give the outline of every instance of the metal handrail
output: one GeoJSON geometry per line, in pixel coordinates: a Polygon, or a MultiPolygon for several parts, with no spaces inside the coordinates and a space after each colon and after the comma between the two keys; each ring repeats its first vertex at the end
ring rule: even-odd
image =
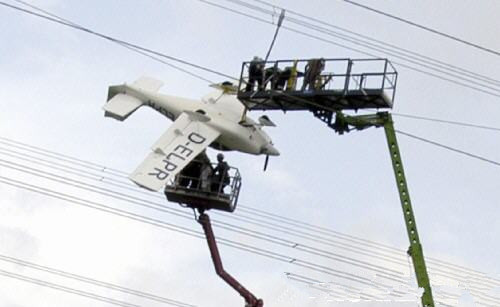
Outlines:
{"type": "MultiPolygon", "coordinates": [[[[237,168],[229,166],[227,173],[227,177],[229,180],[228,184],[224,184],[226,176],[220,180],[214,181],[209,175],[207,179],[200,176],[194,177],[196,176],[189,176],[181,173],[177,175],[167,183],[166,188],[173,190],[181,190],[188,193],[193,193],[197,195],[204,195],[208,197],[214,197],[226,200],[234,207],[236,207],[239,195],[239,191],[241,187],[241,176],[239,171],[237,168]],[[230,189],[226,193],[224,189],[230,189]],[[214,184],[216,185],[214,190],[214,184]]],[[[211,163],[212,167],[216,166],[216,163],[211,163]]]]}
{"type": "MultiPolygon", "coordinates": [[[[392,96],[394,100],[394,93],[397,81],[397,72],[391,62],[386,59],[377,58],[367,59],[360,59],[339,58],[335,59],[323,59],[326,65],[333,63],[340,63],[346,67],[346,73],[321,72],[317,77],[327,81],[313,90],[318,91],[337,90],[347,93],[351,90],[349,85],[349,81],[357,77],[362,80],[359,90],[370,89],[379,89],[383,91],[393,91],[392,96]],[[353,65],[360,62],[380,62],[383,67],[366,72],[360,73],[350,71],[353,69],[353,65]],[[367,83],[375,77],[382,77],[380,80],[380,86],[367,87],[367,83]],[[329,86],[336,80],[343,78],[344,86],[329,86]]],[[[258,78],[253,78],[262,86],[255,91],[252,87],[252,92],[266,91],[270,90],[277,89],[277,82],[279,69],[294,67],[295,63],[301,63],[306,65],[311,59],[301,59],[297,60],[280,60],[263,62],[272,74],[263,74],[262,79],[258,78]],[[284,64],[289,64],[289,66],[283,67],[284,64]]],[[[245,93],[244,87],[250,82],[250,77],[248,74],[248,69],[252,62],[244,62],[242,67],[239,91],[245,93]]],[[[304,73],[299,73],[295,78],[296,82],[301,79],[304,85],[304,73]]],[[[300,87],[290,91],[300,91],[300,87]]],[[[265,71],[266,67],[262,69],[265,71]]]]}

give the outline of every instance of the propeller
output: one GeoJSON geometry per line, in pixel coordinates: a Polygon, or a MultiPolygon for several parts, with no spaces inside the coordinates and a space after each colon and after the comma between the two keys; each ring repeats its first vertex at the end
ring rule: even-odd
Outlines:
{"type": "Polygon", "coordinates": [[[265,172],[267,168],[269,160],[269,155],[266,155],[264,167],[263,171],[265,172]]]}

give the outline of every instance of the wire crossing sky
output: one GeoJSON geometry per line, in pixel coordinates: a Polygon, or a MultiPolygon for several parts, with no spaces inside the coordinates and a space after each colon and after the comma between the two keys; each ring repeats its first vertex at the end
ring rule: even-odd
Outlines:
{"type": "MultiPolygon", "coordinates": [[[[182,59],[167,55],[160,52],[156,51],[128,42],[97,32],[85,27],[80,26],[61,17],[53,18],[49,16],[42,15],[35,12],[0,1],[0,5],[1,5],[26,13],[35,16],[69,27],[94,35],[112,42],[144,52],[147,52],[151,54],[166,58],[180,63],[195,68],[208,72],[227,78],[234,80],[238,80],[236,78],[231,76],[214,70],[209,68],[205,67],[186,61],[182,59]]],[[[46,13],[48,11],[37,8],[37,9],[46,13]]],[[[210,80],[206,79],[201,79],[205,81],[211,82],[210,80]]],[[[29,6],[34,7],[33,4],[29,6]]],[[[195,76],[199,78],[201,76],[195,76]]],[[[177,67],[174,68],[178,69],[177,67]]]]}
{"type": "Polygon", "coordinates": [[[486,47],[484,47],[466,40],[460,38],[456,36],[445,33],[437,30],[414,22],[376,9],[356,2],[351,0],[343,0],[348,3],[356,6],[373,12],[402,22],[418,28],[438,35],[461,43],[475,48],[492,54],[500,57],[500,52],[486,47]]]}
{"type": "MultiPolygon", "coordinates": [[[[314,252],[312,253],[319,256],[324,255],[329,255],[330,259],[340,261],[344,261],[342,256],[336,255],[323,250],[316,249],[312,247],[309,247],[305,244],[292,241],[282,241],[286,244],[281,246],[288,246],[306,252],[314,252]]],[[[392,273],[399,273],[395,271],[390,274],[387,272],[393,271],[388,268],[382,268],[372,264],[370,265],[361,261],[356,264],[356,262],[349,261],[351,264],[377,272],[389,280],[394,280],[400,282],[404,281],[397,275],[392,273]],[[374,268],[370,268],[371,265],[374,268]]],[[[33,174],[41,173],[55,178],[62,179],[61,183],[71,184],[71,182],[77,182],[72,179],[63,177],[38,170],[37,170],[25,165],[19,165],[13,162],[9,162],[9,164],[1,164],[5,167],[13,167],[23,171],[36,171],[33,174]]],[[[240,226],[232,225],[228,223],[224,223],[219,221],[215,221],[219,228],[231,230],[238,229],[239,233],[248,235],[259,234],[258,232],[240,226]]],[[[442,265],[438,265],[440,266],[432,269],[437,271],[435,272],[441,272],[438,274],[445,274],[442,276],[447,276],[452,278],[460,276],[454,271],[442,271],[442,265]]],[[[275,240],[282,240],[280,238],[262,234],[260,234],[262,239],[266,240],[270,240],[270,242],[279,243],[275,240]]],[[[469,284],[470,287],[479,293],[479,296],[483,295],[480,287],[477,287],[472,284],[469,284]]],[[[192,218],[189,213],[181,210],[172,210],[176,212],[184,213],[188,219],[192,218]]],[[[9,143],[20,144],[30,148],[35,148],[28,144],[24,144],[9,140],[9,143]]],[[[300,265],[301,260],[293,258],[293,262],[297,261],[300,265]]],[[[353,279],[363,283],[363,281],[357,277],[353,279]]],[[[139,190],[138,188],[132,189],[132,185],[128,190],[139,190]]],[[[117,197],[118,195],[127,196],[122,193],[116,193],[117,197]]],[[[90,185],[79,182],[85,186],[92,187],[90,185]]],[[[95,186],[88,191],[95,191],[95,186]]],[[[21,154],[18,158],[25,160],[21,154]]],[[[94,163],[88,162],[89,165],[97,165],[94,163]]],[[[139,198],[131,197],[135,200],[140,200],[139,198]]],[[[31,162],[37,163],[35,162],[40,160],[36,159],[31,162]]],[[[56,191],[47,191],[51,193],[56,193],[56,191]]],[[[110,190],[102,189],[101,190],[110,192],[110,190]]],[[[157,204],[160,209],[162,204],[157,204]]],[[[151,202],[146,202],[149,204],[156,204],[151,202]]],[[[333,272],[335,275],[341,272],[333,272]]],[[[37,148],[38,150],[43,151],[43,149],[37,148]]],[[[488,296],[484,296],[485,299],[488,299],[488,296]]],[[[100,169],[106,169],[108,168],[102,167],[100,169]]],[[[103,182],[102,178],[98,181],[103,182]]],[[[363,241],[361,238],[357,240],[363,241]]],[[[405,264],[404,260],[401,264],[405,264]]],[[[308,264],[306,265],[310,266],[313,264],[308,264]]],[[[9,161],[1,160],[5,162],[9,161]]],[[[17,184],[14,181],[13,184],[17,184]]]]}
{"type": "MultiPolygon", "coordinates": [[[[267,51],[282,7],[287,12],[271,56],[277,59],[352,58],[360,51],[371,57],[387,57],[401,63],[394,117],[399,115],[396,128],[412,136],[401,137],[400,143],[420,230],[432,282],[447,287],[435,297],[446,306],[456,306],[468,291],[477,306],[494,306],[498,301],[500,281],[497,263],[500,251],[495,244],[499,232],[497,200],[499,160],[496,138],[499,130],[495,116],[500,110],[492,95],[500,95],[500,63],[446,39],[435,39],[419,28],[395,27],[391,20],[357,10],[343,2],[315,0],[315,6],[298,1],[231,0],[191,1],[162,0],[154,3],[119,0],[84,2],[55,0],[45,1],[42,8],[20,0],[3,0],[1,4],[17,3],[23,12],[3,5],[0,38],[8,43],[0,46],[2,120],[0,126],[1,209],[0,254],[28,263],[24,268],[13,262],[0,261],[0,270],[107,297],[135,305],[155,307],[164,303],[48,272],[52,269],[150,294],[156,293],[198,306],[234,306],[242,301],[216,278],[202,234],[190,211],[166,202],[163,195],[150,193],[132,185],[126,176],[171,123],[156,112],[143,107],[123,123],[102,116],[109,85],[132,82],[142,75],[163,80],[162,94],[197,99],[207,94],[207,83],[220,82],[241,69],[241,62],[267,51]],[[39,271],[29,265],[43,264],[48,271],[39,271]],[[467,284],[467,290],[453,287],[467,284]]],[[[293,296],[301,307],[316,307],[326,296],[349,299],[360,294],[368,301],[391,298],[401,303],[411,292],[411,265],[406,257],[407,239],[401,226],[402,217],[386,144],[380,129],[369,129],[339,137],[310,114],[295,112],[266,112],[278,126],[266,129],[282,155],[272,160],[269,170],[262,174],[261,159],[232,152],[224,153],[229,164],[239,167],[244,180],[238,211],[231,215],[211,212],[227,269],[271,306],[289,306],[293,296]],[[323,283],[339,285],[325,289],[323,283]]],[[[458,1],[452,8],[438,2],[423,0],[410,11],[399,1],[379,3],[377,9],[417,21],[428,5],[439,18],[432,23],[439,30],[455,25],[456,33],[468,32],[493,50],[499,48],[492,36],[475,30],[495,28],[494,5],[475,4],[474,12],[458,1]]],[[[33,305],[41,299],[74,307],[86,307],[87,299],[2,276],[0,305],[33,305]]],[[[94,300],[95,307],[107,306],[104,302],[94,300]]]]}
{"type": "MultiPolygon", "coordinates": [[[[13,0],[15,1],[35,9],[41,12],[57,19],[58,20],[51,19],[49,18],[50,21],[58,22],[63,24],[88,33],[96,35],[116,43],[132,51],[151,58],[154,60],[170,66],[176,69],[200,79],[209,83],[216,83],[201,76],[153,56],[150,54],[156,54],[181,63],[226,77],[236,80],[236,77],[229,76],[221,72],[179,59],[156,51],[152,51],[144,47],[133,44],[102,34],[81,26],[69,20],[56,15],[41,8],[25,2],[21,0],[13,0]]],[[[404,117],[445,123],[490,130],[500,131],[500,128],[491,127],[479,125],[440,119],[433,119],[421,116],[415,116],[403,114],[393,113],[394,115],[404,117]]],[[[46,18],[46,16],[40,15],[21,8],[9,5],[0,1],[0,4],[10,7],[14,9],[18,9],[29,14],[33,13],[36,17],[46,18]]],[[[245,2],[237,0],[225,0],[228,1],[243,4],[245,2]]],[[[214,4],[204,0],[196,0],[209,4],[214,4]]],[[[272,11],[265,10],[266,13],[273,14],[272,11]]],[[[261,3],[266,3],[266,2],[259,0],[254,0],[261,3]]],[[[313,19],[304,15],[300,15],[300,16],[313,19]]],[[[285,8],[279,7],[280,9],[285,10],[285,8]]],[[[291,11],[291,13],[298,14],[292,11],[291,11]]],[[[284,18],[290,19],[288,16],[284,18]]],[[[255,9],[255,6],[250,6],[255,9]]],[[[500,82],[496,80],[492,81],[500,82]]]]}
{"type": "MultiPolygon", "coordinates": [[[[499,88],[488,86],[476,81],[475,79],[465,78],[460,74],[455,74],[449,71],[442,70],[434,65],[429,65],[405,57],[402,59],[420,67],[411,66],[403,62],[391,60],[391,62],[405,68],[442,80],[467,88],[496,97],[500,97],[499,88]],[[468,82],[458,81],[461,80],[468,82]],[[433,70],[428,71],[427,69],[433,70]],[[431,71],[436,71],[436,73],[431,71]]],[[[330,39],[297,29],[284,24],[282,28],[303,36],[354,51],[361,54],[377,58],[382,55],[370,52],[354,47],[339,43],[330,39]]],[[[273,25],[274,22],[251,14],[206,0],[195,0],[211,6],[264,23],[273,25]]],[[[387,50],[383,51],[378,47],[372,48],[376,51],[380,51],[397,58],[401,58],[401,56],[387,50]]],[[[367,46],[365,43],[361,43],[357,40],[348,39],[348,41],[354,42],[356,45],[367,46]]],[[[225,0],[231,2],[235,2],[248,7],[244,2],[237,0],[225,0]]],[[[318,30],[317,26],[306,25],[306,28],[318,30]]],[[[274,17],[274,11],[264,10],[269,15],[274,17]]],[[[329,30],[326,35],[339,37],[329,30]]],[[[252,6],[253,10],[262,11],[262,9],[252,6]]],[[[320,33],[325,34],[325,30],[319,29],[320,33]]],[[[498,87],[498,80],[493,80],[498,87]]],[[[304,22],[297,22],[303,26],[304,22]]],[[[487,80],[488,83],[492,81],[487,80]]]]}

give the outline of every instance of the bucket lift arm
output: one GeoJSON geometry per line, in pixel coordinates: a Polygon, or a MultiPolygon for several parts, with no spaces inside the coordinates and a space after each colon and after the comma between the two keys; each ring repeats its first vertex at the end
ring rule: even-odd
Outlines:
{"type": "Polygon", "coordinates": [[[221,258],[218,250],[216,240],[212,228],[209,216],[202,212],[197,221],[202,225],[207,241],[211,255],[217,275],[219,276],[228,284],[234,289],[244,298],[246,303],[245,307],[263,307],[263,299],[258,299],[248,290],[244,287],[235,279],[231,275],[225,271],[223,267],[221,258]]]}
{"type": "Polygon", "coordinates": [[[418,234],[416,224],[403,167],[392,118],[388,112],[380,112],[375,114],[354,116],[345,115],[341,112],[337,112],[335,122],[329,125],[338,133],[342,134],[351,130],[361,130],[370,127],[384,127],[385,132],[397,185],[405,220],[406,227],[410,243],[408,254],[411,256],[417,280],[418,287],[425,289],[421,298],[423,307],[434,307],[430,282],[425,263],[422,246],[418,234]]]}

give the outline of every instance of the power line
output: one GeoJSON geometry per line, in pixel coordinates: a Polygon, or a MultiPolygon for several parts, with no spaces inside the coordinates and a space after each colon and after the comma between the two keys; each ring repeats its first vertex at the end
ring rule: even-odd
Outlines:
{"type": "MultiPolygon", "coordinates": [[[[350,248],[355,248],[354,252],[364,254],[364,252],[360,252],[363,248],[353,246],[349,244],[339,243],[330,239],[331,236],[336,236],[340,239],[351,241],[356,244],[367,244],[377,248],[386,248],[388,252],[397,252],[403,254],[404,252],[389,246],[384,245],[364,239],[358,238],[344,234],[325,228],[307,223],[302,221],[298,221],[254,208],[245,209],[240,206],[241,210],[245,210],[250,214],[259,216],[295,227],[291,228],[281,225],[274,227],[272,223],[261,221],[249,216],[232,216],[232,220],[239,220],[243,222],[288,234],[293,234],[296,236],[311,240],[320,243],[335,246],[340,246],[345,249],[352,251],[350,248]],[[309,235],[308,233],[298,230],[297,227],[313,230],[314,234],[309,235]],[[318,232],[326,234],[330,236],[329,238],[322,238],[318,232]]],[[[454,272],[458,270],[465,270],[468,276],[478,274],[477,278],[486,278],[484,274],[469,270],[471,269],[447,263],[433,258],[428,258],[438,263],[438,268],[449,267],[454,272]]],[[[6,141],[13,142],[17,145],[6,143],[5,144],[24,150],[28,150],[38,152],[43,155],[43,149],[19,142],[0,137],[6,141]],[[21,147],[20,145],[28,147],[28,149],[21,147]]],[[[387,256],[376,251],[370,250],[371,256],[376,256],[384,258],[387,256]]],[[[90,178],[104,183],[105,176],[98,174],[99,179],[90,178]]],[[[134,190],[130,184],[127,190],[131,190],[143,192],[142,190],[134,186],[134,190]]],[[[109,169],[104,166],[99,166],[100,173],[109,169]]],[[[181,214],[186,212],[179,209],[169,209],[181,214]]],[[[49,151],[51,155],[55,155],[54,159],[60,160],[54,152],[49,151]]],[[[63,156],[67,158],[68,163],[72,163],[69,156],[63,156]]],[[[91,166],[98,166],[100,165],[94,163],[88,162],[91,166]]],[[[36,157],[36,165],[41,164],[37,162],[42,158],[36,157]]],[[[386,259],[394,262],[397,258],[386,259]]],[[[80,163],[86,160],[77,159],[80,163]]],[[[122,184],[119,188],[126,188],[122,184]]],[[[154,194],[154,196],[160,197],[160,195],[154,194]]],[[[22,156],[27,155],[23,152],[22,156]]],[[[488,276],[487,280],[491,280],[488,276]]],[[[497,280],[493,280],[499,284],[497,280]]],[[[167,209],[160,205],[165,210],[167,209]]],[[[114,172],[121,172],[116,170],[114,172]]],[[[113,176],[120,176],[115,174],[113,176]]],[[[108,184],[116,185],[111,183],[108,184]]]]}
{"type": "Polygon", "coordinates": [[[478,49],[492,54],[500,57],[500,52],[494,50],[465,40],[453,35],[448,34],[414,22],[382,11],[350,0],[344,0],[345,2],[376,13],[399,21],[410,25],[424,30],[447,38],[464,44],[478,49]]]}
{"type": "MultiPolygon", "coordinates": [[[[427,60],[427,61],[436,63],[440,65],[456,72],[464,73],[477,78],[482,79],[489,83],[500,85],[500,80],[494,79],[490,77],[456,66],[422,54],[409,49],[406,49],[396,45],[388,43],[389,42],[379,40],[374,38],[333,24],[317,18],[311,17],[289,9],[290,8],[286,8],[287,12],[291,15],[295,15],[304,19],[309,20],[322,25],[345,32],[372,42],[390,47],[391,49],[400,50],[400,54],[406,53],[415,56],[412,58],[418,58],[427,60]]],[[[252,0],[255,2],[265,5],[269,7],[281,9],[286,9],[262,0],[252,0]]],[[[353,38],[353,36],[344,35],[344,36],[353,38]]],[[[333,32],[340,35],[343,35],[338,32],[333,32]]],[[[379,45],[379,47],[385,48],[384,47],[379,45]]]]}
{"type": "Polygon", "coordinates": [[[469,157],[489,163],[498,166],[500,166],[500,162],[499,162],[480,156],[458,149],[451,147],[447,145],[421,137],[405,132],[398,130],[395,129],[395,132],[415,139],[424,142],[443,148],[469,157]]]}
{"type": "Polygon", "coordinates": [[[173,306],[182,307],[196,307],[193,305],[174,300],[160,296],[144,292],[125,287],[111,283],[102,281],[95,279],[72,273],[30,262],[21,259],[0,254],[0,260],[2,261],[11,263],[37,270],[45,272],[62,277],[72,279],[104,288],[122,292],[151,300],[173,306]]]}
{"type": "Polygon", "coordinates": [[[108,297],[97,295],[97,294],[80,290],[57,284],[48,282],[40,279],[31,278],[27,276],[14,273],[3,270],[0,270],[0,275],[6,277],[38,285],[44,287],[49,288],[63,292],[99,301],[118,306],[127,307],[141,307],[138,305],[129,303],[122,301],[116,300],[108,297]]]}
{"type": "MultiPolygon", "coordinates": [[[[245,228],[233,225],[229,223],[213,220],[214,224],[220,228],[279,245],[280,246],[290,248],[314,255],[359,267],[380,273],[384,277],[401,283],[403,274],[399,272],[363,261],[354,259],[350,259],[344,256],[316,248],[300,243],[283,239],[266,233],[261,233],[245,228]]],[[[9,168],[64,184],[90,191],[106,196],[121,200],[151,209],[189,219],[192,220],[192,215],[185,211],[181,214],[175,213],[161,205],[142,199],[131,196],[118,193],[104,189],[99,189],[94,186],[87,184],[65,177],[53,174],[26,166],[10,162],[10,165],[4,163],[5,160],[0,159],[0,165],[9,168]],[[116,195],[107,193],[108,191],[116,195]]]]}
{"type": "MultiPolygon", "coordinates": [[[[363,40],[334,31],[321,26],[315,25],[305,21],[290,17],[286,17],[287,21],[294,23],[306,28],[331,36],[338,38],[351,43],[357,45],[390,55],[416,65],[444,74],[448,75],[460,80],[466,81],[471,83],[495,91],[500,91],[499,85],[500,81],[496,80],[494,83],[489,80],[484,80],[478,83],[476,75],[471,79],[462,75],[470,75],[471,74],[465,71],[461,71],[457,75],[455,69],[447,67],[444,67],[445,70],[441,69],[446,65],[431,63],[421,57],[414,57],[416,56],[405,54],[409,52],[398,51],[363,40]],[[483,82],[491,83],[495,85],[494,87],[486,85],[483,82]],[[430,65],[424,64],[425,63],[430,63],[430,65]],[[453,70],[453,74],[449,72],[453,70]]],[[[240,0],[224,0],[256,11],[263,12],[269,15],[273,15],[273,12],[245,2],[240,0]]],[[[265,2],[258,0],[253,0],[263,4],[265,2]]],[[[488,77],[481,76],[480,78],[483,79],[488,77]]],[[[401,50],[401,48],[397,48],[396,49],[401,50]]]]}
{"type": "MultiPolygon", "coordinates": [[[[486,297],[485,299],[490,299],[487,297],[492,297],[490,296],[486,295],[481,292],[483,290],[489,290],[487,289],[477,289],[477,292],[478,290],[480,294],[476,294],[479,296],[486,297]]],[[[305,265],[306,267],[310,268],[310,264],[307,264],[301,263],[301,265],[305,265]]],[[[329,274],[327,272],[323,272],[324,268],[320,268],[321,269],[320,273],[321,272],[329,274]]],[[[317,270],[319,269],[317,267],[313,267],[310,269],[317,270]]],[[[477,287],[472,286],[469,288],[474,289],[477,287]]],[[[387,278],[387,276],[383,278],[386,278],[392,280],[394,280],[391,278],[387,278]]],[[[295,261],[296,259],[294,258],[291,260],[295,261]]],[[[493,299],[497,299],[493,297],[491,298],[493,299]]],[[[401,282],[399,279],[398,282],[401,282]]],[[[382,277],[384,276],[379,276],[382,277]]],[[[272,242],[271,240],[270,242],[272,242]]],[[[299,259],[298,261],[300,261],[299,259]]]]}
{"type": "MultiPolygon", "coordinates": [[[[88,33],[93,34],[118,44],[128,49],[151,58],[158,61],[171,66],[184,72],[208,82],[212,83],[214,82],[172,64],[157,58],[143,51],[145,51],[159,55],[178,62],[221,75],[230,79],[237,80],[237,78],[184,61],[149,49],[101,34],[83,27],[75,23],[35,6],[20,0],[14,0],[18,2],[40,11],[55,18],[53,18],[35,13],[24,9],[1,2],[0,4],[19,10],[26,13],[71,27],[88,33]]],[[[492,95],[500,97],[500,96],[490,92],[482,90],[476,87],[472,86],[446,78],[434,74],[410,67],[410,66],[398,63],[398,65],[418,71],[447,81],[492,95]]],[[[197,0],[207,4],[221,8],[263,22],[269,23],[268,21],[246,14],[203,0],[197,0]]],[[[306,33],[289,28],[286,29],[334,44],[340,45],[334,42],[309,35],[306,33]]],[[[372,56],[376,56],[359,50],[351,48],[343,45],[339,46],[346,48],[365,54],[372,56]]],[[[226,0],[230,2],[235,0],[226,0]]]]}
{"type": "MultiPolygon", "coordinates": [[[[500,97],[500,94],[490,91],[485,90],[479,87],[475,86],[459,81],[434,73],[399,62],[391,61],[393,63],[405,68],[445,81],[486,94],[496,97],[500,97]]],[[[296,29],[288,26],[282,25],[282,28],[295,33],[317,40],[333,45],[363,54],[372,57],[378,58],[379,56],[376,55],[357,48],[355,48],[342,44],[336,42],[331,40],[296,29]]],[[[265,23],[270,24],[274,24],[267,20],[221,5],[211,2],[207,0],[195,0],[209,5],[215,7],[252,19],[265,23]]],[[[469,79],[468,82],[472,82],[469,79]]]]}
{"type": "Polygon", "coordinates": [[[414,119],[434,122],[447,124],[460,126],[467,127],[482,129],[494,131],[500,131],[500,128],[496,127],[480,125],[462,122],[457,121],[453,121],[441,119],[426,117],[407,114],[397,113],[392,112],[391,115],[395,116],[414,119]]]}
{"type": "MultiPolygon", "coordinates": [[[[173,64],[163,60],[145,52],[119,42],[114,42],[119,45],[131,51],[147,57],[161,63],[192,76],[206,82],[212,84],[216,82],[199,75],[173,64]]],[[[21,0],[12,0],[41,12],[49,16],[53,17],[69,24],[71,24],[77,27],[82,28],[82,26],[69,20],[63,18],[48,11],[34,5],[21,0]]]]}
{"type": "MultiPolygon", "coordinates": [[[[368,263],[351,258],[347,258],[342,255],[326,251],[294,241],[287,240],[265,233],[261,233],[238,226],[216,220],[214,224],[224,229],[249,236],[282,246],[287,247],[314,255],[364,268],[373,271],[377,272],[390,277],[391,275],[386,273],[390,271],[397,272],[387,268],[373,265],[373,269],[368,263]]],[[[342,245],[339,245],[345,249],[360,254],[372,257],[385,258],[385,255],[380,256],[373,252],[369,253],[365,253],[359,247],[353,250],[342,245]]],[[[11,165],[7,167],[39,176],[41,175],[25,170],[33,169],[27,166],[17,167],[11,165]]],[[[86,187],[70,184],[70,185],[101,194],[106,196],[111,196],[108,194],[100,193],[94,189],[90,189],[86,187]]],[[[64,181],[57,180],[57,182],[69,184],[67,181],[76,182],[68,178],[63,178],[60,176],[55,176],[64,181]]],[[[144,202],[158,206],[162,212],[167,212],[162,205],[144,200],[144,202]]],[[[449,273],[438,268],[435,272],[441,272],[440,275],[450,278],[449,273]]],[[[282,227],[278,230],[267,225],[266,228],[270,228],[287,234],[287,231],[282,231],[287,228],[282,227]]],[[[248,223],[249,217],[239,217],[241,218],[231,217],[248,223]]],[[[117,198],[123,200],[123,196],[132,197],[119,192],[120,197],[112,196],[111,197],[117,198]]],[[[394,261],[394,259],[383,259],[398,264],[404,264],[405,262],[394,261]]],[[[301,237],[298,231],[290,231],[289,234],[301,237]]],[[[186,218],[191,219],[191,215],[184,211],[181,212],[186,213],[186,218]]],[[[316,235],[311,241],[318,241],[319,237],[316,235]]],[[[158,209],[147,206],[148,208],[158,210],[158,209]]],[[[253,221],[249,224],[256,224],[253,221]]],[[[48,173],[42,172],[46,174],[55,175],[48,173]]],[[[171,210],[179,211],[180,210],[170,209],[171,210]]],[[[42,175],[43,178],[48,178],[42,175]]],[[[311,237],[307,238],[311,240],[311,237]]],[[[391,276],[397,277],[396,275],[391,276]]]]}
{"type": "MultiPolygon", "coordinates": [[[[286,226],[280,225],[275,228],[270,228],[269,225],[274,225],[266,221],[260,221],[252,217],[239,215],[235,216],[233,214],[230,218],[240,220],[243,222],[275,230],[286,230],[295,233],[299,233],[303,235],[309,235],[297,229],[297,227],[314,231],[313,237],[317,240],[323,238],[318,234],[324,234],[332,236],[358,244],[370,245],[379,249],[381,248],[393,253],[395,252],[403,254],[405,252],[390,246],[345,234],[323,227],[281,216],[255,208],[239,205],[240,210],[247,211],[247,213],[289,225],[293,226],[293,228],[287,228],[286,226]]],[[[72,156],[63,155],[63,160],[56,152],[50,151],[24,143],[0,137],[2,143],[23,150],[28,150],[43,155],[45,151],[51,154],[58,162],[65,161],[73,165],[72,156]],[[15,145],[9,144],[8,142],[14,143],[15,145]]],[[[105,166],[84,160],[75,158],[76,161],[82,164],[82,168],[87,163],[92,166],[97,166],[99,173],[99,181],[104,182],[105,177],[101,174],[109,170],[113,170],[110,175],[122,178],[127,178],[123,175],[118,175],[115,173],[127,173],[121,171],[109,168],[105,166]]],[[[462,270],[466,270],[468,276],[478,274],[477,277],[484,277],[484,274],[470,269],[453,264],[446,263],[440,260],[428,257],[428,259],[438,262],[440,267],[450,267],[453,271],[462,270]]],[[[128,185],[127,189],[164,199],[164,197],[157,194],[146,193],[140,188],[132,185],[128,185]]],[[[182,215],[186,211],[161,206],[166,210],[172,210],[182,215]]],[[[317,241],[323,243],[338,243],[327,238],[324,238],[325,241],[317,241]]],[[[342,247],[352,247],[352,246],[342,243],[342,247]]],[[[119,188],[125,188],[121,184],[119,188]]],[[[42,158],[36,157],[37,161],[42,158]]],[[[22,153],[23,157],[27,153],[22,153]]],[[[500,281],[496,281],[499,286],[500,281]]],[[[64,165],[57,164],[66,168],[64,165]]],[[[309,239],[311,237],[302,237],[309,239]]],[[[369,251],[373,253],[377,251],[369,251]]]]}
{"type": "MultiPolygon", "coordinates": [[[[382,274],[378,276],[383,277],[387,279],[392,280],[399,282],[401,282],[404,280],[398,279],[396,280],[392,278],[390,278],[390,273],[389,276],[385,273],[387,272],[378,272],[382,274]],[[382,275],[386,275],[387,276],[382,276],[382,275]]],[[[299,244],[295,244],[294,248],[299,249],[297,246],[299,244]]],[[[267,240],[267,241],[275,243],[277,243],[272,240],[267,240]]],[[[315,253],[311,253],[317,255],[322,256],[321,254],[315,253]]],[[[475,287],[471,285],[471,289],[475,289],[475,287]]],[[[254,235],[250,235],[253,237],[259,238],[254,235]]],[[[267,234],[263,234],[265,235],[272,238],[272,236],[268,236],[267,234]]],[[[26,168],[27,167],[23,167],[24,172],[26,168]]],[[[335,272],[336,272],[338,273],[339,272],[335,270],[335,272]]],[[[300,245],[303,247],[304,247],[304,245],[300,245]]],[[[332,259],[333,258],[327,257],[328,258],[332,259]]],[[[293,260],[295,261],[296,259],[294,258],[293,260]]],[[[308,266],[309,266],[309,264],[305,264],[308,266]]],[[[244,231],[243,234],[245,234],[244,231]]],[[[303,248],[302,251],[304,251],[303,248]]],[[[477,290],[480,291],[480,290],[481,289],[477,290]]],[[[243,232],[238,232],[241,233],[243,232]]],[[[379,270],[374,270],[377,271],[379,270]]],[[[262,239],[261,237],[260,239],[262,239]]],[[[356,265],[355,263],[354,265],[356,265]]],[[[357,266],[359,266],[358,264],[357,266]]],[[[362,265],[361,267],[363,267],[362,265]]]]}
{"type": "MultiPolygon", "coordinates": [[[[201,232],[192,230],[184,227],[171,224],[157,219],[151,218],[124,210],[110,207],[110,206],[87,200],[64,193],[15,180],[4,176],[0,176],[0,182],[8,185],[27,190],[48,196],[104,212],[144,223],[202,239],[206,238],[201,232]]],[[[337,270],[305,260],[288,256],[271,251],[235,241],[218,237],[218,243],[255,254],[315,271],[339,278],[367,285],[374,285],[372,284],[385,285],[377,281],[372,281],[371,279],[347,272],[337,270]]]]}
{"type": "MultiPolygon", "coordinates": [[[[66,20],[60,17],[55,18],[50,16],[44,15],[16,6],[0,1],[0,5],[34,16],[53,22],[75,29],[82,31],[87,33],[101,38],[121,45],[130,47],[137,50],[158,56],[189,66],[227,78],[232,80],[239,81],[240,80],[234,77],[214,70],[197,64],[192,63],[182,59],[167,55],[163,53],[128,42],[120,39],[114,38],[108,35],[100,33],[85,27],[80,26],[74,23],[66,20]]],[[[207,79],[206,81],[211,81],[207,79]]]]}
{"type": "MultiPolygon", "coordinates": [[[[333,288],[326,288],[319,285],[331,284],[332,283],[322,281],[305,276],[293,273],[286,272],[286,277],[290,280],[306,284],[310,287],[321,291],[329,293],[333,293],[342,295],[349,294],[353,295],[353,299],[369,300],[373,303],[373,300],[383,300],[384,298],[379,296],[375,296],[372,294],[364,293],[363,289],[358,289],[350,287],[343,286],[341,290],[343,290],[347,293],[342,293],[341,291],[337,291],[333,288]]],[[[403,297],[406,293],[397,290],[393,288],[389,294],[390,295],[396,297],[403,297]]],[[[439,294],[445,294],[452,298],[457,298],[461,296],[449,293],[443,291],[439,294]]],[[[454,307],[454,306],[446,304],[438,300],[435,300],[442,306],[454,307]]],[[[336,283],[332,285],[337,286],[336,283]]]]}

